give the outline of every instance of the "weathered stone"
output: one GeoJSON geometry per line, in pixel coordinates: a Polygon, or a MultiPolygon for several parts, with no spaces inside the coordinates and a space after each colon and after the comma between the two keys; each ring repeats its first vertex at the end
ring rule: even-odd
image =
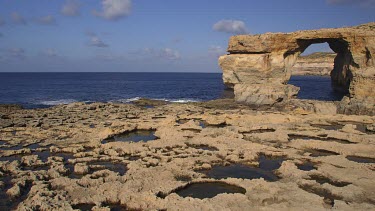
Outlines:
{"type": "Polygon", "coordinates": [[[27,166],[33,166],[31,165],[41,164],[39,163],[38,162],[38,156],[36,155],[32,155],[28,156],[23,156],[21,160],[21,163],[27,166]]]}
{"type": "Polygon", "coordinates": [[[19,110],[23,108],[22,106],[15,104],[1,104],[0,107],[0,113],[12,111],[17,110],[19,110]]]}
{"type": "Polygon", "coordinates": [[[267,53],[265,54],[232,54],[220,57],[218,62],[223,70],[223,78],[224,82],[229,88],[233,88],[235,84],[261,84],[276,83],[281,84],[285,83],[290,76],[286,75],[287,72],[283,71],[284,67],[282,57],[278,58],[274,57],[267,53]]]}
{"type": "Polygon", "coordinates": [[[87,174],[89,171],[89,166],[85,163],[78,163],[74,165],[74,172],[78,174],[87,174]]]}
{"type": "MultiPolygon", "coordinates": [[[[317,210],[324,210],[327,204],[321,194],[328,193],[329,202],[334,201],[333,209],[342,210],[374,210],[375,186],[375,133],[374,135],[375,116],[334,114],[334,102],[299,101],[298,107],[285,112],[269,110],[265,111],[251,109],[247,106],[228,101],[216,100],[212,102],[161,105],[151,109],[145,109],[139,106],[127,104],[95,103],[97,109],[90,109],[90,105],[79,103],[42,109],[33,109],[10,111],[4,114],[13,119],[20,119],[27,123],[26,128],[0,128],[0,139],[3,145],[0,146],[0,179],[6,204],[13,196],[19,197],[10,201],[14,205],[3,209],[26,210],[34,209],[47,210],[99,210],[105,207],[135,210],[280,210],[308,210],[312,207],[317,210]],[[213,178],[204,172],[215,170],[217,166],[244,165],[259,171],[262,165],[262,159],[281,164],[280,168],[275,171],[280,180],[276,182],[267,181],[262,178],[241,178],[235,174],[219,180],[213,178]],[[179,196],[174,192],[192,184],[203,182],[218,182],[222,184],[235,185],[247,190],[245,194],[220,194],[212,198],[200,199],[179,196]],[[158,139],[147,142],[125,142],[117,141],[102,143],[103,139],[135,129],[154,129],[158,139]],[[308,171],[302,170],[297,167],[310,162],[312,170],[308,171]],[[42,118],[43,127],[37,127],[29,123],[42,118]],[[129,119],[125,117],[130,113],[138,114],[139,119],[129,119]],[[20,150],[9,150],[8,145],[25,147],[20,150]],[[50,124],[64,118],[64,126],[50,124]],[[329,156],[310,156],[314,153],[325,153],[329,156]],[[92,129],[88,124],[94,123],[98,126],[92,129]],[[210,107],[221,102],[224,106],[210,107]],[[199,126],[203,122],[207,123],[206,127],[199,126]],[[212,128],[212,124],[221,126],[212,128]],[[332,113],[321,114],[332,110],[332,113]],[[77,173],[72,173],[75,167],[77,173]]],[[[295,105],[292,99],[290,104],[295,105]]]]}
{"type": "Polygon", "coordinates": [[[312,100],[291,100],[290,103],[294,108],[303,110],[304,111],[310,113],[314,113],[327,115],[328,114],[332,115],[337,114],[337,103],[331,102],[328,101],[328,102],[312,100]]]}
{"type": "Polygon", "coordinates": [[[283,102],[281,101],[287,100],[298,94],[299,88],[292,85],[272,85],[268,86],[268,85],[253,84],[247,85],[249,84],[238,84],[234,86],[235,99],[237,102],[244,103],[252,105],[272,105],[278,102],[283,102]]]}
{"type": "MultiPolygon", "coordinates": [[[[284,102],[293,97],[288,88],[280,89],[280,86],[286,86],[291,74],[294,65],[299,55],[310,45],[316,43],[323,43],[327,42],[331,48],[337,55],[334,61],[334,67],[331,73],[331,78],[335,89],[349,93],[349,99],[354,101],[356,105],[360,107],[355,109],[346,109],[352,112],[359,110],[369,112],[368,108],[372,108],[375,103],[375,92],[372,91],[375,86],[375,23],[370,23],[359,26],[346,28],[311,30],[301,31],[290,33],[269,33],[258,35],[240,35],[231,37],[229,43],[228,49],[229,55],[224,55],[219,58],[219,63],[223,71],[223,78],[224,82],[229,88],[233,88],[237,84],[242,84],[240,91],[245,85],[256,87],[254,88],[248,88],[248,97],[244,91],[237,92],[242,95],[236,98],[239,102],[243,102],[254,105],[267,105],[277,103],[279,99],[272,96],[265,96],[257,95],[258,99],[254,96],[249,96],[254,94],[254,90],[263,89],[268,90],[273,89],[279,92],[285,92],[284,96],[290,97],[281,101],[284,102]]],[[[263,95],[272,95],[272,92],[264,91],[263,95]]]]}
{"type": "Polygon", "coordinates": [[[17,197],[21,194],[21,190],[18,184],[15,184],[15,185],[7,190],[6,193],[9,197],[13,199],[17,197]]]}
{"type": "Polygon", "coordinates": [[[346,114],[368,115],[375,115],[375,104],[372,103],[367,101],[364,99],[351,99],[348,97],[344,97],[338,104],[337,109],[339,113],[346,114]]]}

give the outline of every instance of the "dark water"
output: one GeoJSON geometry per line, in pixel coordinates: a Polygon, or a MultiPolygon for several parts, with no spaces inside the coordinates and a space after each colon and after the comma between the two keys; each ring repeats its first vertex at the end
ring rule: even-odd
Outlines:
{"type": "Polygon", "coordinates": [[[258,160],[259,162],[259,167],[255,167],[242,164],[233,164],[226,166],[215,166],[208,170],[203,170],[198,172],[206,174],[207,177],[212,178],[218,179],[231,178],[255,179],[263,178],[268,181],[277,181],[279,178],[274,174],[274,170],[279,169],[282,163],[285,159],[281,157],[271,157],[260,155],[258,160]]]}
{"type": "Polygon", "coordinates": [[[206,174],[207,177],[212,178],[218,179],[231,178],[252,179],[257,179],[262,178],[267,181],[277,181],[278,177],[271,171],[267,171],[263,169],[255,167],[239,164],[231,164],[233,165],[225,166],[214,166],[212,169],[199,172],[206,174]]]}
{"type": "MultiPolygon", "coordinates": [[[[225,88],[222,81],[221,73],[0,73],[0,104],[20,104],[27,108],[45,107],[79,101],[92,102],[129,102],[138,98],[160,99],[178,102],[203,101],[215,99],[223,97],[225,88]]],[[[306,99],[337,100],[338,98],[332,90],[330,86],[330,79],[326,77],[302,76],[293,76],[290,83],[302,87],[299,98],[306,99]]]]}
{"type": "Polygon", "coordinates": [[[344,94],[333,90],[331,86],[331,78],[328,76],[292,76],[289,82],[289,84],[291,84],[301,88],[299,92],[297,97],[300,99],[313,99],[327,101],[339,101],[343,98],[344,94]]]}
{"type": "Polygon", "coordinates": [[[115,141],[120,142],[138,142],[142,141],[146,142],[154,140],[158,139],[157,138],[154,134],[155,134],[155,130],[137,130],[135,131],[122,133],[106,139],[102,141],[102,143],[115,142],[115,141]]]}
{"type": "Polygon", "coordinates": [[[181,102],[209,100],[222,97],[224,86],[221,79],[221,74],[191,73],[0,73],[0,103],[13,103],[20,104],[26,107],[42,107],[73,102],[80,101],[93,101],[106,102],[111,101],[128,102],[140,97],[155,99],[161,99],[181,102]]]}
{"type": "Polygon", "coordinates": [[[219,194],[226,193],[236,193],[245,194],[246,190],[243,188],[238,186],[232,185],[222,182],[207,182],[205,183],[193,183],[186,186],[186,187],[182,189],[177,191],[176,193],[182,197],[189,197],[202,199],[207,198],[212,198],[219,194]]]}

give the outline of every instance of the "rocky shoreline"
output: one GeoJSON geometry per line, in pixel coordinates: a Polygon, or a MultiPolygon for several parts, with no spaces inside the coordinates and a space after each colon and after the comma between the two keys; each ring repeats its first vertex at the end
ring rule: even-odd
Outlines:
{"type": "Polygon", "coordinates": [[[360,115],[344,115],[297,107],[261,110],[238,104],[228,98],[209,102],[178,104],[169,104],[145,101],[133,104],[95,103],[91,104],[77,103],[42,109],[22,109],[16,106],[1,107],[0,130],[0,160],[1,194],[0,209],[31,210],[106,210],[114,209],[133,210],[320,210],[328,209],[351,210],[367,210],[375,208],[375,117],[360,115]]]}

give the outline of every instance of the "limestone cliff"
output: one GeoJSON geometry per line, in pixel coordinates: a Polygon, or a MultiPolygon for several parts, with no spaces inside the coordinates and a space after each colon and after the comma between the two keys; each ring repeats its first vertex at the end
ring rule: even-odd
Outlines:
{"type": "Polygon", "coordinates": [[[219,63],[223,71],[223,79],[225,84],[230,88],[234,88],[235,98],[237,102],[258,106],[265,105],[272,105],[276,103],[285,102],[297,95],[299,88],[286,84],[290,78],[294,64],[301,53],[312,44],[317,43],[328,43],[330,47],[337,55],[334,60],[334,67],[331,73],[332,81],[336,88],[348,92],[348,99],[344,99],[345,105],[339,108],[344,112],[351,106],[355,107],[354,111],[349,109],[351,113],[362,113],[361,109],[375,109],[375,93],[373,90],[375,86],[375,22],[354,27],[299,31],[291,33],[269,33],[258,35],[240,35],[231,37],[229,43],[228,49],[229,55],[224,55],[219,58],[219,63]]]}
{"type": "Polygon", "coordinates": [[[329,76],[334,67],[334,60],[337,54],[333,53],[316,52],[312,54],[304,56],[300,56],[297,60],[295,64],[292,68],[292,75],[312,75],[325,76],[329,76]]]}

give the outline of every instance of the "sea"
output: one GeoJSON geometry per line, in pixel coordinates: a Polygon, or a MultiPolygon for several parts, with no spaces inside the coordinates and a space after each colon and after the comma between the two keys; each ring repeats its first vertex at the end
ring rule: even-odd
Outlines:
{"type": "MultiPolygon", "coordinates": [[[[66,104],[74,102],[107,102],[130,103],[138,99],[143,98],[154,99],[180,103],[206,101],[230,96],[223,83],[221,73],[88,73],[0,73],[0,104],[19,104],[26,108],[43,108],[61,104],[66,104]]],[[[304,99],[314,99],[331,101],[343,98],[331,88],[331,82],[329,77],[307,76],[292,76],[289,83],[302,88],[297,98],[304,99]]]]}

